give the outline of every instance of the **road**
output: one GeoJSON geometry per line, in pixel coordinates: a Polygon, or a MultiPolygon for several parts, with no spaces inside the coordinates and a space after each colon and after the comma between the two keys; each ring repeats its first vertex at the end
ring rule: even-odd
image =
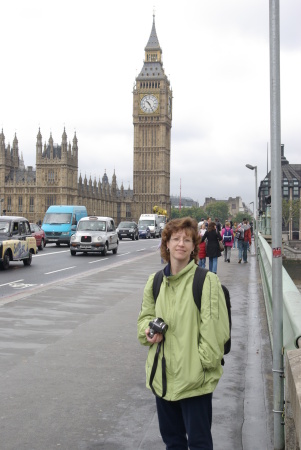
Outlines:
{"type": "Polygon", "coordinates": [[[33,255],[32,266],[24,266],[22,262],[11,262],[9,269],[5,271],[0,271],[0,300],[36,287],[41,287],[51,283],[55,283],[60,280],[79,275],[92,270],[100,268],[99,266],[106,267],[120,261],[121,257],[127,264],[140,253],[156,251],[159,244],[159,239],[152,239],[148,240],[142,239],[137,241],[125,240],[120,241],[118,251],[115,256],[109,251],[105,257],[98,254],[82,254],[80,253],[75,256],[71,256],[69,247],[65,246],[57,247],[56,245],[48,244],[43,251],[39,251],[37,255],[33,255]]]}
{"type": "MultiPolygon", "coordinates": [[[[12,295],[0,299],[0,419],[1,450],[138,450],[163,449],[164,445],[160,437],[154,396],[145,386],[145,364],[147,349],[137,342],[137,318],[141,305],[144,287],[149,275],[163,268],[157,249],[159,240],[137,242],[122,241],[118,255],[108,255],[105,260],[98,256],[70,257],[66,248],[49,247],[33,260],[33,265],[28,268],[19,265],[19,270],[12,268],[0,274],[1,279],[21,274],[27,282],[30,273],[36,274],[36,283],[45,281],[39,279],[57,276],[56,281],[37,288],[11,289],[12,295]],[[51,266],[59,266],[60,272],[47,276],[51,266]],[[72,277],[72,271],[82,275],[72,277]],[[74,266],[73,270],[62,270],[74,266]]],[[[272,398],[271,351],[258,265],[254,256],[246,266],[237,264],[237,249],[230,264],[226,264],[221,260],[218,265],[218,275],[231,292],[232,314],[232,350],[225,358],[224,374],[213,395],[213,438],[215,450],[272,450],[273,411],[272,398]]]]}

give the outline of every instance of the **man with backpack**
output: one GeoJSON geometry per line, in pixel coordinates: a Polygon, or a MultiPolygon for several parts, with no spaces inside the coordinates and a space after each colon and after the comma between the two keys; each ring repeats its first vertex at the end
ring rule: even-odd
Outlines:
{"type": "Polygon", "coordinates": [[[223,289],[216,274],[197,267],[199,244],[199,236],[197,222],[193,219],[187,217],[169,221],[162,232],[161,256],[168,263],[162,272],[150,276],[145,287],[141,309],[138,319],[138,338],[141,344],[149,347],[146,365],[146,385],[155,393],[160,432],[167,449],[187,449],[212,450],[213,446],[211,433],[212,413],[212,394],[218,383],[223,371],[221,363],[230,334],[229,315],[223,289]],[[202,277],[195,277],[197,272],[202,277]]]}
{"type": "Polygon", "coordinates": [[[251,246],[251,228],[246,218],[244,218],[242,223],[240,224],[236,230],[236,236],[238,244],[238,248],[239,252],[238,257],[239,258],[238,263],[241,263],[242,259],[244,263],[247,263],[247,256],[248,246],[251,246]]]}

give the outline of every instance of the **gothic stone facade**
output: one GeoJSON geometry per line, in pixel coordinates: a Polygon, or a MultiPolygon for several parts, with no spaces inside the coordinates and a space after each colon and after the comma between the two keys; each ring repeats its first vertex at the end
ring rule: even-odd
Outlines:
{"type": "Polygon", "coordinates": [[[0,189],[1,209],[8,215],[19,215],[24,216],[31,222],[42,221],[45,213],[49,206],[55,204],[70,205],[74,204],[87,206],[88,215],[103,215],[113,217],[118,224],[122,220],[132,218],[131,213],[134,193],[130,190],[124,190],[123,185],[118,189],[115,172],[112,177],[111,185],[105,172],[101,181],[84,178],[80,175],[78,180],[78,141],[75,133],[72,145],[67,143],[67,136],[64,128],[61,145],[55,144],[51,135],[47,145],[42,143],[42,136],[39,129],[36,145],[36,169],[29,167],[25,168],[22,155],[20,156],[17,138],[15,134],[12,148],[5,145],[5,137],[2,129],[0,136],[0,189]]]}
{"type": "Polygon", "coordinates": [[[115,171],[110,184],[106,173],[98,181],[78,176],[78,141],[75,133],[72,143],[68,143],[65,128],[62,137],[61,145],[55,144],[51,135],[47,144],[42,145],[42,136],[39,129],[36,145],[36,169],[29,167],[25,168],[22,155],[20,156],[16,134],[11,147],[6,145],[3,130],[0,135],[0,191],[1,209],[6,211],[6,215],[22,215],[32,222],[43,220],[45,212],[51,204],[74,204],[86,206],[89,215],[113,216],[117,224],[122,220],[131,219],[137,221],[141,213],[152,213],[154,205],[166,210],[170,217],[170,160],[172,109],[172,93],[169,80],[165,74],[162,61],[162,51],[160,47],[153,18],[151,34],[145,49],[145,59],[143,67],[136,80],[133,96],[134,149],[133,172],[133,190],[117,186],[115,171]]]}

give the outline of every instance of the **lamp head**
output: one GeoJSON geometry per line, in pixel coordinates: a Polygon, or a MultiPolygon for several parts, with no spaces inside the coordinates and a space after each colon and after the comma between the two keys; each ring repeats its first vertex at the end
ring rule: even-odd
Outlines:
{"type": "Polygon", "coordinates": [[[256,168],[256,166],[253,166],[249,164],[246,164],[246,167],[251,170],[257,169],[256,168]]]}

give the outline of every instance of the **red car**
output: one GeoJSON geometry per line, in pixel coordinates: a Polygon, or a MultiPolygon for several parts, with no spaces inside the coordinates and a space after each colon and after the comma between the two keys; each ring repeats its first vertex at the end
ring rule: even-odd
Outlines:
{"type": "Polygon", "coordinates": [[[34,236],[36,240],[36,244],[39,250],[44,250],[42,249],[46,246],[45,237],[45,233],[38,225],[34,223],[30,223],[30,227],[32,235],[34,236]]]}

